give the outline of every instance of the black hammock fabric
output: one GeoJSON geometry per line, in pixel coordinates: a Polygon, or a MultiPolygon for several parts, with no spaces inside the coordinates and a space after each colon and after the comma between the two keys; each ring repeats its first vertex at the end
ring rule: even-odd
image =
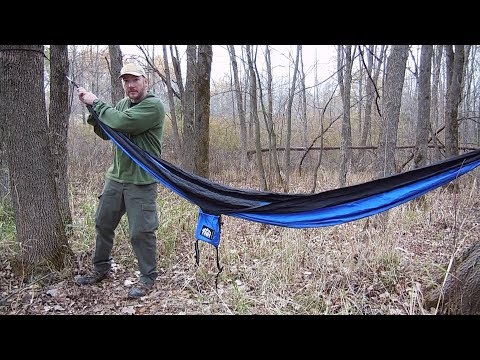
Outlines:
{"type": "Polygon", "coordinates": [[[125,135],[112,129],[100,121],[97,115],[90,107],[90,111],[103,130],[115,144],[121,148],[130,158],[167,188],[199,207],[199,214],[196,233],[196,238],[218,247],[220,240],[220,219],[222,214],[262,223],[293,228],[305,228],[330,226],[348,222],[376,214],[409,201],[455,179],[480,165],[480,149],[441,161],[431,165],[360,184],[312,194],[293,194],[235,189],[186,172],[166,161],[153,156],[137,146],[125,135]]]}

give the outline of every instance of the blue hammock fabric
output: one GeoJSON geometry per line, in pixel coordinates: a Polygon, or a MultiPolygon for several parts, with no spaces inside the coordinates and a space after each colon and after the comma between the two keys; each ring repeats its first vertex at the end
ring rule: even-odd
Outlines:
{"type": "Polygon", "coordinates": [[[292,228],[310,228],[336,225],[356,220],[376,214],[407,202],[451,181],[476,168],[480,163],[480,149],[457,156],[426,166],[368,182],[313,194],[293,194],[237,189],[222,185],[183,170],[164,160],[151,155],[132,142],[127,136],[110,128],[99,119],[97,114],[89,107],[90,112],[110,139],[126,153],[136,163],[166,187],[199,207],[199,214],[196,232],[196,238],[218,247],[220,243],[221,214],[256,222],[292,228]]]}

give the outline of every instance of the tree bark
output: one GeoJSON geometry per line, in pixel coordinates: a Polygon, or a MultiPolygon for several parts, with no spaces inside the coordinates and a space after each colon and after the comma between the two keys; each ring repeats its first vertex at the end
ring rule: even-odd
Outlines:
{"type": "Polygon", "coordinates": [[[70,111],[69,104],[69,83],[66,77],[69,71],[68,54],[68,45],[51,45],[50,50],[50,94],[49,117],[49,135],[54,169],[53,173],[57,190],[58,202],[62,219],[64,225],[68,226],[72,224],[72,217],[70,209],[68,186],[69,182],[67,173],[68,157],[68,147],[67,149],[69,118],[70,111]]]}
{"type": "Polygon", "coordinates": [[[0,102],[8,104],[5,113],[6,134],[7,154],[10,177],[10,184],[15,216],[17,242],[19,246],[16,269],[19,273],[25,275],[35,268],[54,267],[59,270],[64,267],[71,254],[61,216],[55,182],[51,150],[49,144],[44,85],[44,45],[0,45],[0,69],[9,91],[2,92],[0,102]]]}
{"type": "Polygon", "coordinates": [[[123,65],[123,58],[121,50],[119,45],[108,45],[110,60],[110,75],[111,93],[112,105],[114,105],[124,97],[125,95],[121,80],[118,78],[120,74],[121,69],[123,65]]]}
{"type": "Polygon", "coordinates": [[[238,109],[240,130],[240,160],[241,170],[245,172],[247,161],[247,135],[246,120],[246,116],[244,108],[241,87],[238,74],[238,68],[235,51],[234,45],[228,45],[230,59],[232,67],[237,109],[238,109]]]}
{"type": "MultiPolygon", "coordinates": [[[[273,120],[273,106],[272,71],[269,45],[265,46],[265,60],[267,84],[267,107],[265,107],[262,85],[260,80],[258,83],[259,95],[264,120],[268,135],[268,141],[269,145],[268,156],[269,169],[268,178],[268,189],[272,189],[273,182],[272,178],[275,173],[275,182],[282,185],[283,181],[281,174],[279,161],[278,157],[276,136],[274,123],[273,120]]],[[[257,78],[261,79],[259,72],[255,63],[255,71],[257,78]]]]}
{"type": "Polygon", "coordinates": [[[307,104],[306,87],[305,80],[306,76],[305,75],[303,60],[303,55],[304,54],[300,53],[300,58],[299,71],[300,75],[299,79],[300,95],[301,106],[300,107],[301,111],[300,118],[300,122],[299,126],[301,130],[302,144],[304,147],[308,147],[308,127],[307,104]]]}
{"type": "Polygon", "coordinates": [[[480,315],[480,243],[478,241],[468,248],[462,256],[454,260],[450,269],[445,276],[438,280],[441,285],[431,289],[427,290],[425,305],[428,308],[438,308],[438,312],[442,314],[461,315],[480,315]]]}
{"type": "MultiPolygon", "coordinates": [[[[7,103],[4,101],[0,101],[0,206],[3,202],[7,202],[11,201],[11,197],[9,191],[10,186],[9,181],[8,165],[6,157],[6,148],[4,143],[4,139],[6,119],[7,103]]],[[[0,100],[4,99],[5,94],[3,93],[6,91],[4,86],[0,86],[0,100]]],[[[4,72],[0,70],[0,82],[5,84],[4,72]]]]}
{"type": "Polygon", "coordinates": [[[273,166],[276,176],[276,184],[282,184],[283,180],[280,167],[279,158],[277,150],[277,137],[275,127],[273,120],[273,93],[272,82],[273,84],[272,67],[270,50],[269,46],[266,46],[265,53],[265,57],[267,76],[267,92],[268,104],[266,113],[266,119],[267,127],[269,135],[269,148],[271,149],[273,166]]]}
{"type": "Polygon", "coordinates": [[[198,50],[196,79],[195,96],[195,110],[194,137],[195,141],[194,168],[194,173],[205,178],[209,178],[209,134],[210,106],[210,81],[212,57],[212,45],[199,45],[198,50]]]}
{"type": "Polygon", "coordinates": [[[339,175],[339,186],[343,188],[346,184],[346,178],[351,158],[351,149],[352,143],[351,130],[350,109],[351,95],[352,69],[353,63],[352,58],[351,45],[344,46],[339,44],[337,54],[337,65],[338,83],[339,83],[343,109],[342,116],[341,143],[341,157],[339,175]]]}
{"type": "Polygon", "coordinates": [[[163,56],[165,72],[166,82],[168,97],[169,102],[170,114],[172,125],[173,135],[176,153],[179,154],[181,153],[182,149],[178,127],[177,121],[176,110],[171,78],[168,58],[166,45],[163,45],[163,56]]]}
{"type": "MultiPolygon", "coordinates": [[[[366,91],[365,114],[365,119],[361,135],[360,146],[366,146],[372,143],[371,138],[372,111],[374,100],[379,98],[377,83],[382,65],[382,60],[385,56],[386,46],[382,44],[380,50],[378,57],[376,54],[376,46],[369,46],[369,49],[367,59],[367,71],[366,71],[368,78],[366,81],[366,91]],[[374,54],[377,61],[375,66],[374,58],[374,54]]],[[[365,157],[362,152],[359,163],[365,166],[364,161],[365,157]]]]}
{"type": "Polygon", "coordinates": [[[184,113],[182,150],[183,148],[182,165],[184,170],[190,172],[194,172],[194,127],[195,105],[196,69],[197,55],[197,45],[188,45],[186,50],[187,56],[187,69],[186,80],[183,101],[182,101],[184,113]]]}
{"type": "MultiPolygon", "coordinates": [[[[389,176],[396,173],[396,150],[398,127],[400,114],[401,103],[409,45],[393,45],[386,66],[383,95],[383,112],[380,124],[376,166],[377,172],[377,178],[381,178],[389,176]]],[[[376,225],[385,231],[388,218],[388,210],[374,217],[376,225]]]]}
{"type": "Polygon", "coordinates": [[[267,186],[265,172],[263,164],[261,148],[260,131],[258,114],[257,107],[257,80],[255,72],[254,65],[255,60],[253,58],[251,44],[246,46],[247,59],[249,68],[250,84],[250,111],[252,122],[254,125],[254,133],[256,153],[258,173],[259,173],[259,183],[261,190],[267,190],[267,186]]]}
{"type": "Polygon", "coordinates": [[[295,92],[297,77],[299,61],[300,54],[302,50],[302,46],[297,44],[296,58],[294,67],[292,80],[287,106],[287,123],[284,162],[285,179],[284,186],[284,192],[289,193],[290,166],[291,162],[290,155],[290,151],[292,132],[291,128],[292,120],[292,108],[295,92]]]}
{"type": "Polygon", "coordinates": [[[419,79],[418,102],[417,116],[415,153],[414,160],[415,168],[421,167],[427,164],[428,131],[430,127],[431,86],[431,69],[433,50],[433,45],[423,45],[421,51],[419,79]]]}
{"type": "Polygon", "coordinates": [[[383,120],[380,125],[379,144],[377,151],[378,158],[377,169],[379,178],[391,175],[396,172],[395,161],[395,151],[397,140],[398,127],[402,95],[409,45],[394,45],[388,58],[386,70],[386,77],[383,95],[383,120]]]}
{"type": "Polygon", "coordinates": [[[439,100],[439,85],[440,77],[441,63],[443,52],[443,46],[436,46],[435,54],[433,58],[433,67],[432,84],[431,119],[431,123],[430,134],[433,144],[435,148],[433,160],[436,161],[440,160],[440,150],[438,146],[438,142],[437,137],[435,132],[439,125],[439,100]]]}
{"type": "Polygon", "coordinates": [[[453,57],[452,65],[449,69],[447,78],[449,81],[447,90],[447,94],[445,116],[445,134],[446,156],[448,158],[459,154],[458,149],[459,144],[458,141],[458,108],[461,101],[464,66],[464,45],[455,45],[455,51],[452,56],[452,46],[447,46],[450,59],[453,57]]]}

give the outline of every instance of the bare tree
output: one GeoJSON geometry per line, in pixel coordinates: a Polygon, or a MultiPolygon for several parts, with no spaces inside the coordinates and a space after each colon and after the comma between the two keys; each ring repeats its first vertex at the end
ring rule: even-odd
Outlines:
{"type": "Polygon", "coordinates": [[[175,82],[178,88],[178,97],[181,101],[182,100],[184,95],[184,90],[183,81],[180,63],[179,59],[180,59],[179,55],[178,48],[175,44],[175,46],[170,45],[169,47],[172,64],[175,76],[175,82]]]}
{"type": "Polygon", "coordinates": [[[267,107],[265,107],[262,86],[259,72],[255,62],[255,69],[256,75],[259,80],[259,89],[261,106],[268,135],[269,149],[268,156],[269,154],[269,183],[268,188],[272,189],[272,173],[275,173],[277,183],[282,184],[283,180],[281,176],[280,166],[278,157],[276,136],[274,123],[273,120],[273,110],[272,69],[269,45],[265,45],[265,58],[267,82],[267,107]]]}
{"type": "Polygon", "coordinates": [[[414,163],[416,168],[427,164],[427,156],[428,134],[430,119],[431,93],[431,74],[433,50],[433,45],[423,45],[421,48],[421,53],[419,79],[418,103],[417,116],[414,163]]]}
{"type": "Polygon", "coordinates": [[[358,131],[360,135],[363,131],[363,108],[364,104],[363,100],[364,94],[363,96],[364,85],[363,83],[365,75],[364,76],[365,69],[362,62],[363,62],[362,56],[359,56],[358,59],[359,68],[358,77],[358,103],[357,101],[358,109],[358,113],[357,117],[358,125],[358,131]]]}
{"type": "Polygon", "coordinates": [[[183,142],[182,147],[183,151],[182,162],[182,166],[185,171],[194,172],[194,144],[192,143],[194,138],[194,127],[195,105],[196,70],[197,54],[197,45],[188,45],[186,50],[187,56],[187,70],[184,96],[182,100],[184,116],[183,127],[183,142]]]}
{"type": "Polygon", "coordinates": [[[454,53],[452,45],[446,45],[448,62],[447,69],[447,89],[445,115],[445,135],[446,157],[454,156],[459,154],[458,149],[459,144],[458,141],[458,110],[461,100],[464,69],[464,45],[455,45],[455,49],[454,53]]]}
{"type": "Polygon", "coordinates": [[[297,44],[296,58],[293,72],[293,76],[290,90],[289,95],[287,107],[287,122],[286,139],[284,159],[285,177],[284,188],[284,192],[289,192],[290,165],[291,162],[290,155],[291,138],[292,108],[295,92],[299,62],[300,54],[302,50],[302,46],[297,44]]]}
{"type": "MultiPolygon", "coordinates": [[[[312,185],[310,193],[314,193],[316,190],[318,174],[319,169],[322,161],[323,156],[324,136],[324,125],[323,127],[324,119],[324,115],[326,111],[328,104],[322,110],[320,104],[320,100],[318,86],[315,86],[314,91],[314,99],[315,103],[314,108],[317,114],[319,123],[319,136],[317,136],[310,146],[311,148],[319,137],[320,139],[320,149],[319,149],[316,163],[314,167],[312,185]]],[[[318,84],[318,66],[319,65],[315,64],[315,84],[318,84]]],[[[301,167],[298,168],[301,170],[301,167]]]]}
{"type": "Polygon", "coordinates": [[[121,81],[118,80],[123,63],[123,59],[122,52],[119,45],[109,45],[108,48],[109,50],[110,64],[109,68],[110,72],[111,96],[112,104],[115,105],[119,101],[125,96],[121,81]]]}
{"type": "Polygon", "coordinates": [[[93,76],[91,86],[92,91],[95,93],[99,93],[99,86],[100,70],[99,72],[100,66],[100,45],[90,45],[89,50],[90,48],[90,62],[91,68],[93,72],[93,76]],[[95,46],[95,55],[94,52],[94,46],[95,46]]]}
{"type": "Polygon", "coordinates": [[[300,112],[301,116],[299,117],[301,133],[302,143],[303,147],[307,148],[308,144],[308,127],[307,106],[306,87],[305,80],[306,76],[305,75],[303,60],[303,55],[304,54],[300,53],[300,57],[299,70],[300,75],[298,80],[300,89],[299,91],[300,97],[300,112]]]}
{"type": "Polygon", "coordinates": [[[438,145],[437,132],[439,125],[439,100],[438,102],[439,94],[439,87],[440,77],[441,63],[443,52],[444,47],[441,45],[436,47],[435,54],[433,57],[433,68],[432,83],[431,120],[430,136],[435,149],[434,156],[434,160],[440,160],[440,149],[438,145]]]}
{"type": "Polygon", "coordinates": [[[195,102],[194,143],[194,173],[203,177],[209,178],[209,130],[210,108],[210,83],[212,56],[213,56],[212,45],[199,45],[198,52],[196,70],[195,102]]]}
{"type": "Polygon", "coordinates": [[[352,69],[353,63],[351,45],[339,45],[337,49],[337,69],[338,81],[340,88],[340,92],[342,100],[343,110],[341,140],[341,158],[339,174],[339,186],[343,188],[346,184],[346,177],[351,159],[351,152],[352,141],[351,130],[350,109],[351,95],[352,69]]]}
{"type": "MultiPolygon", "coordinates": [[[[408,57],[409,45],[393,45],[387,60],[384,82],[382,107],[383,109],[382,117],[379,128],[379,135],[377,151],[377,160],[376,165],[378,178],[385,177],[396,173],[396,164],[395,162],[398,126],[400,115],[401,102],[406,68],[406,64],[408,57]]],[[[382,229],[386,228],[388,217],[388,212],[383,212],[375,217],[377,223],[382,229]]]]}
{"type": "Polygon", "coordinates": [[[378,177],[383,177],[391,175],[396,172],[395,161],[395,153],[402,95],[409,45],[393,45],[387,62],[383,104],[383,120],[380,125],[379,140],[377,154],[378,164],[377,162],[378,177]]]}
{"type": "Polygon", "coordinates": [[[177,121],[175,104],[171,78],[167,52],[167,49],[165,45],[163,45],[163,55],[165,71],[166,83],[169,102],[170,114],[172,125],[174,141],[177,155],[181,153],[182,149],[178,127],[177,121]]]}
{"type": "Polygon", "coordinates": [[[474,62],[470,61],[471,57],[475,58],[476,54],[476,46],[472,45],[465,45],[464,66],[463,82],[461,86],[463,95],[462,100],[461,114],[459,117],[459,139],[464,139],[463,141],[467,143],[472,143],[474,140],[474,127],[475,123],[470,114],[474,114],[475,102],[474,96],[472,93],[472,84],[476,77],[475,76],[477,66],[474,62]]]}
{"type": "Polygon", "coordinates": [[[69,104],[69,84],[66,75],[69,71],[68,54],[68,45],[51,45],[50,50],[50,94],[49,117],[49,133],[52,158],[54,169],[54,177],[57,191],[59,207],[64,225],[66,226],[72,224],[72,218],[69,199],[67,169],[68,159],[68,151],[67,147],[69,118],[70,111],[69,104]]]}
{"type": "MultiPolygon", "coordinates": [[[[379,76],[386,50],[386,45],[381,45],[378,55],[376,54],[377,46],[370,45],[368,49],[366,75],[369,77],[366,81],[366,91],[365,114],[365,119],[361,134],[361,138],[359,146],[364,147],[371,144],[371,134],[372,112],[374,101],[379,99],[379,91],[377,87],[377,84],[379,76]]],[[[363,162],[364,156],[361,156],[359,162],[363,162]]],[[[361,56],[362,60],[363,56],[361,56]]]]}
{"type": "Polygon", "coordinates": [[[234,45],[228,45],[229,54],[232,67],[234,84],[236,97],[236,102],[239,116],[240,130],[240,142],[241,148],[240,159],[240,163],[242,171],[246,170],[247,156],[247,135],[246,120],[246,116],[244,108],[241,87],[238,74],[238,68],[234,45]]]}
{"type": "MultiPolygon", "coordinates": [[[[249,83],[251,78],[248,75],[250,71],[249,66],[248,60],[245,60],[246,54],[246,46],[241,46],[242,53],[241,57],[244,70],[244,74],[246,74],[243,79],[244,80],[243,89],[249,89],[250,87],[249,83]]],[[[252,143],[253,139],[253,123],[251,115],[250,117],[246,118],[247,138],[247,147],[252,143]]],[[[246,114],[247,102],[247,96],[249,99],[251,95],[250,95],[248,91],[244,91],[244,98],[243,102],[245,105],[245,112],[246,114]]]]}
{"type": "Polygon", "coordinates": [[[2,111],[1,123],[5,123],[5,140],[8,144],[7,152],[12,200],[15,214],[16,234],[18,247],[16,271],[24,275],[43,266],[51,265],[59,269],[64,267],[71,254],[62,220],[55,183],[54,168],[48,136],[48,131],[44,84],[44,45],[0,45],[0,72],[5,82],[10,84],[9,91],[2,91],[0,103],[11,104],[2,111]]]}
{"type": "Polygon", "coordinates": [[[267,186],[265,172],[263,164],[261,147],[260,134],[260,130],[258,114],[257,107],[257,80],[255,71],[254,62],[256,62],[256,58],[252,53],[253,51],[250,44],[246,46],[247,59],[249,68],[250,84],[250,115],[252,119],[252,123],[254,124],[255,145],[257,158],[257,166],[259,174],[259,178],[260,186],[262,190],[266,190],[267,186]]]}

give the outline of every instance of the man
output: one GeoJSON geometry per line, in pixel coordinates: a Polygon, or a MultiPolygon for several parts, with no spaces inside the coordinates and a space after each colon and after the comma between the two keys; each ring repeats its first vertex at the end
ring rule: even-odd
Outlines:
{"type": "MultiPolygon", "coordinates": [[[[128,291],[128,297],[133,299],[143,297],[153,288],[157,274],[157,246],[156,231],[159,225],[156,206],[157,190],[157,181],[127,156],[119,147],[115,146],[115,152],[112,165],[107,171],[103,191],[100,197],[95,219],[96,227],[96,244],[93,259],[93,272],[75,279],[77,285],[90,285],[101,281],[107,277],[111,267],[114,232],[122,217],[126,213],[128,218],[130,242],[138,263],[140,274],[139,281],[128,291]]],[[[142,67],[133,63],[127,63],[121,68],[120,76],[126,96],[113,107],[101,100],[94,94],[80,87],[78,93],[80,101],[91,106],[102,122],[114,129],[125,134],[137,145],[156,157],[160,157],[161,151],[165,113],[163,104],[160,99],[148,91],[148,81],[142,67]]],[[[91,114],[86,121],[94,127],[94,132],[103,139],[109,140],[91,114]]]]}

